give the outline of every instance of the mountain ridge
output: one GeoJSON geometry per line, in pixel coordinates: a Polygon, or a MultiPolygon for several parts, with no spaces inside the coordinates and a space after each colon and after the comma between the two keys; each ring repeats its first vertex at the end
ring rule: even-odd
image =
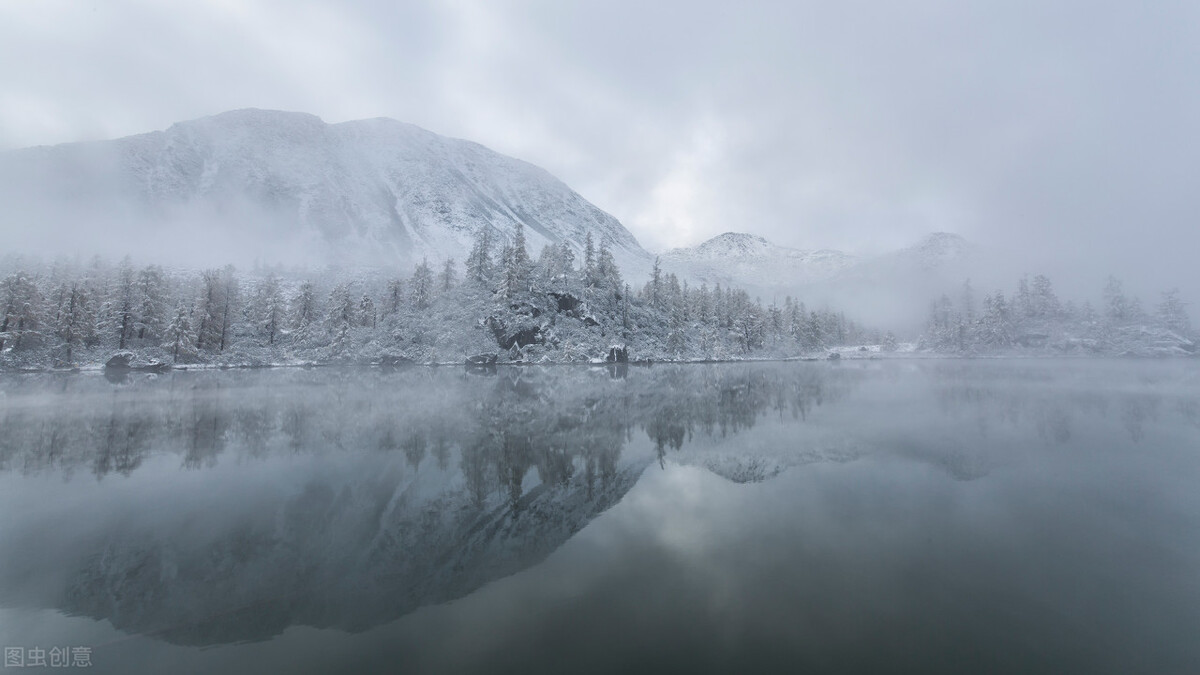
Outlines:
{"type": "Polygon", "coordinates": [[[496,240],[511,240],[519,222],[534,253],[545,243],[566,243],[581,252],[587,232],[609,245],[620,262],[642,263],[650,257],[624,226],[540,167],[493,151],[475,142],[442,136],[410,124],[384,117],[328,124],[312,114],[250,108],[179,122],[165,129],[111,140],[23,148],[0,153],[0,176],[7,187],[0,189],[16,216],[57,237],[117,255],[112,238],[168,250],[173,245],[212,248],[211,237],[194,235],[192,227],[247,242],[262,258],[298,258],[300,262],[342,262],[411,265],[422,258],[462,260],[480,226],[490,227],[496,240]],[[82,219],[94,223],[90,231],[74,237],[69,225],[82,219]]]}
{"type": "Polygon", "coordinates": [[[782,302],[789,295],[819,306],[823,304],[852,308],[861,318],[915,330],[928,298],[952,292],[969,276],[967,266],[983,257],[978,248],[960,235],[934,231],[907,247],[880,255],[861,257],[831,249],[805,250],[778,245],[760,236],[747,233],[726,232],[692,247],[672,249],[659,256],[663,269],[690,283],[740,287],[766,301],[782,302]]]}

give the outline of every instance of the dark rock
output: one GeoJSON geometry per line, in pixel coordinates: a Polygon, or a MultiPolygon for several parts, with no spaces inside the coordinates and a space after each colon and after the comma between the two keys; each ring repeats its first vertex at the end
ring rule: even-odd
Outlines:
{"type": "Polygon", "coordinates": [[[106,361],[103,369],[107,372],[128,372],[132,371],[143,372],[164,372],[170,369],[170,364],[153,359],[140,359],[132,351],[121,351],[116,353],[106,361]]]}
{"type": "Polygon", "coordinates": [[[591,327],[592,326],[599,326],[599,323],[593,316],[589,315],[583,317],[583,323],[587,326],[591,327]]]}
{"type": "Polygon", "coordinates": [[[510,348],[514,345],[518,347],[522,347],[533,344],[539,344],[544,341],[541,332],[541,326],[534,326],[525,328],[516,332],[512,336],[512,344],[508,346],[510,348]]]}
{"type": "Polygon", "coordinates": [[[623,345],[614,345],[610,347],[606,360],[609,363],[628,363],[628,349],[623,345]]]}
{"type": "Polygon", "coordinates": [[[841,360],[841,354],[837,352],[832,352],[827,355],[827,359],[831,361],[836,361],[841,360]]]}
{"type": "Polygon", "coordinates": [[[115,354],[105,363],[104,368],[107,370],[130,370],[132,361],[135,355],[131,352],[126,351],[122,351],[115,354]]]}
{"type": "Polygon", "coordinates": [[[491,315],[484,322],[485,326],[492,332],[498,346],[505,350],[510,350],[513,346],[522,347],[532,344],[540,344],[544,342],[541,325],[525,323],[514,326],[507,326],[503,320],[491,315]]]}
{"type": "Polygon", "coordinates": [[[527,302],[520,302],[522,303],[511,304],[510,309],[515,313],[528,316],[535,318],[539,317],[542,313],[542,309],[527,302]]]}
{"type": "Polygon", "coordinates": [[[550,292],[547,295],[555,301],[559,312],[570,312],[579,308],[582,303],[581,299],[569,293],[550,292]]]}

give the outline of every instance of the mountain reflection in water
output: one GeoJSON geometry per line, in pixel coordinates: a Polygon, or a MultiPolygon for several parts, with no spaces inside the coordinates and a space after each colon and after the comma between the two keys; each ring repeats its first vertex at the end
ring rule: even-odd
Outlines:
{"type": "Polygon", "coordinates": [[[870,456],[928,466],[955,480],[977,480],[1030,454],[1118,435],[1135,448],[1155,424],[1200,430],[1200,401],[1193,375],[1160,369],[1114,379],[1110,367],[1050,375],[1044,363],[886,362],[698,365],[616,368],[509,368],[473,373],[456,368],[340,369],[187,372],[134,376],[116,383],[91,375],[31,375],[6,378],[0,414],[0,476],[28,505],[6,524],[0,548],[0,606],[39,607],[110,621],[118,630],[184,646],[267,640],[296,625],[356,632],[390,622],[419,608],[462,598],[491,582],[536,565],[627,494],[646,470],[692,464],[736,483],[762,482],[803,464],[850,461],[870,456]]]}
{"type": "MultiPolygon", "coordinates": [[[[292,624],[359,630],[394,619],[424,605],[447,601],[540,561],[628,491],[654,456],[623,456],[622,447],[641,429],[653,439],[659,460],[694,434],[735,435],[769,410],[797,417],[849,387],[854,373],[708,367],[636,369],[633,378],[609,369],[502,369],[492,378],[445,369],[204,372],[135,377],[114,386],[93,376],[30,376],[11,385],[1,420],[0,460],[8,471],[133,476],[150,462],[176,456],[182,470],[210,470],[220,463],[272,463],[308,454],[313,470],[300,485],[256,484],[244,494],[222,476],[214,478],[211,492],[183,508],[176,504],[142,503],[154,518],[137,514],[109,523],[103,531],[78,534],[93,547],[71,551],[80,564],[65,575],[66,587],[42,599],[69,613],[109,619],[115,627],[177,643],[200,645],[270,638],[292,624]]],[[[26,539],[7,568],[37,576],[39,543],[26,539]]]]}

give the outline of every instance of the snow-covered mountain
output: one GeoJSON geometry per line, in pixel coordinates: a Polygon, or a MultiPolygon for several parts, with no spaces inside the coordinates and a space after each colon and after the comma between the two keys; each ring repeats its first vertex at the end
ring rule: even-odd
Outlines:
{"type": "Polygon", "coordinates": [[[27,240],[49,251],[65,242],[86,253],[120,255],[130,251],[160,258],[164,251],[219,254],[235,247],[242,256],[284,262],[406,265],[422,258],[463,260],[478,228],[487,225],[500,240],[510,237],[522,222],[531,254],[536,255],[544,243],[565,241],[581,251],[586,233],[609,244],[619,262],[644,263],[647,255],[624,226],[542,169],[468,141],[444,137],[409,124],[383,118],[328,124],[310,114],[246,109],[175,124],[168,129],[114,140],[22,149],[0,154],[0,196],[6,205],[4,229],[28,232],[27,240]]]}
{"type": "Polygon", "coordinates": [[[690,283],[741,287],[766,302],[781,302],[787,294],[811,305],[827,304],[840,308],[869,323],[915,329],[924,316],[925,303],[942,293],[953,292],[965,279],[978,273],[977,264],[982,256],[976,247],[959,235],[941,232],[928,235],[910,247],[874,257],[860,257],[834,250],[801,250],[778,245],[756,235],[728,232],[713,238],[695,247],[669,250],[660,257],[663,269],[690,283]]]}
{"type": "Polygon", "coordinates": [[[855,263],[855,257],[842,252],[831,250],[800,250],[774,244],[761,237],[745,233],[726,232],[695,247],[671,249],[661,256],[662,267],[694,282],[751,287],[771,286],[784,279],[790,284],[809,283],[830,278],[855,263]]]}

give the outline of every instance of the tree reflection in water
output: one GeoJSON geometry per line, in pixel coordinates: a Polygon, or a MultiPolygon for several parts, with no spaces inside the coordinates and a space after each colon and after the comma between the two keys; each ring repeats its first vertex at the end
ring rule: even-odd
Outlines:
{"type": "Polygon", "coordinates": [[[211,481],[197,497],[146,504],[127,517],[103,519],[98,532],[19,526],[0,554],[0,602],[17,595],[18,586],[43,589],[35,602],[71,613],[110,620],[117,628],[183,644],[202,645],[269,638],[294,624],[358,631],[392,620],[422,606],[454,599],[539,562],[629,491],[648,464],[697,463],[737,482],[765,480],[790,466],[886,450],[935,464],[958,478],[975,479],[988,473],[991,449],[1034,439],[1053,445],[1071,442],[1078,429],[1115,419],[1135,443],[1144,440],[1148,424],[1174,413],[1196,426],[1200,408],[1193,393],[1163,396],[1161,383],[1112,391],[1085,379],[1048,387],[1044,369],[941,362],[928,364],[764,364],[578,368],[502,368],[477,374],[449,368],[285,370],[177,373],[136,377],[114,384],[97,377],[33,375],[7,379],[0,417],[0,469],[19,475],[58,472],[68,479],[80,470],[134,484],[150,466],[160,467],[144,480],[168,492],[188,474],[211,481]],[[761,452],[730,440],[764,426],[764,420],[783,426],[773,450],[761,452]],[[797,435],[824,405],[831,440],[825,446],[797,435]],[[235,481],[238,472],[262,465],[289,479],[235,481]],[[887,415],[907,401],[920,406],[908,417],[887,415]],[[945,427],[945,448],[931,431],[945,427]]]}

